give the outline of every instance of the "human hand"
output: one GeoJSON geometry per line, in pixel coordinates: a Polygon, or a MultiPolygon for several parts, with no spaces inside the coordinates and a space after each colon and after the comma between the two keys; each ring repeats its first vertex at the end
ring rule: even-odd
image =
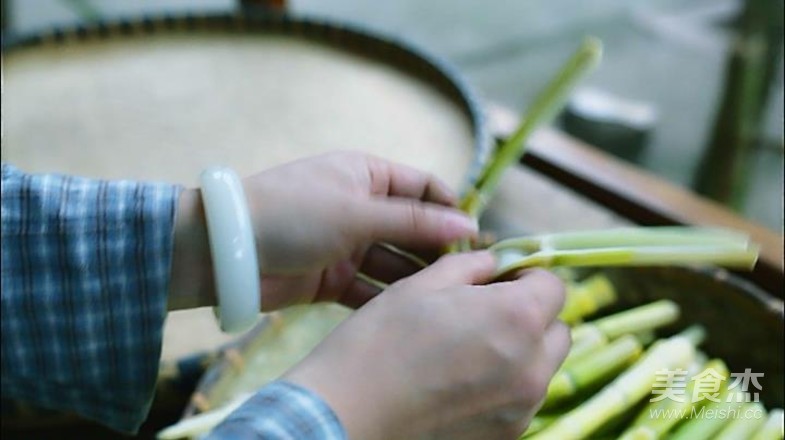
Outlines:
{"type": "MultiPolygon", "coordinates": [[[[411,168],[359,153],[338,152],[301,160],[270,169],[244,179],[243,185],[253,223],[261,272],[262,310],[275,310],[292,304],[322,301],[337,301],[356,308],[378,293],[379,289],[355,278],[356,271],[360,271],[382,282],[390,283],[421,269],[405,259],[377,245],[384,242],[418,251],[434,252],[453,241],[476,235],[477,223],[455,209],[455,197],[446,185],[434,177],[411,168]]],[[[198,190],[187,190],[181,195],[176,229],[170,309],[215,305],[212,273],[203,211],[198,190]]]]}
{"type": "Polygon", "coordinates": [[[391,286],[345,321],[305,359],[282,377],[313,391],[327,402],[342,422],[350,438],[371,440],[408,438],[517,439],[540,406],[551,377],[566,356],[570,343],[569,328],[556,319],[564,300],[563,285],[554,275],[542,270],[528,271],[517,280],[480,286],[491,280],[494,269],[494,257],[485,252],[446,256],[424,270],[391,286]]]}

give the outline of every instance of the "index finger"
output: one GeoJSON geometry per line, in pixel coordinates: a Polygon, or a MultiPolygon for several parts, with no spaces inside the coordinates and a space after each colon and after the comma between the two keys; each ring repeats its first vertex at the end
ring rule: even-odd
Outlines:
{"type": "Polygon", "coordinates": [[[495,260],[492,254],[486,251],[477,251],[466,253],[445,255],[434,263],[406,279],[407,282],[420,288],[437,290],[449,287],[482,284],[490,281],[495,269],[495,260]]]}
{"type": "Polygon", "coordinates": [[[458,198],[445,182],[432,174],[401,164],[392,162],[378,157],[368,156],[367,162],[371,186],[371,194],[376,195],[409,198],[435,203],[447,206],[455,206],[458,198]]]}

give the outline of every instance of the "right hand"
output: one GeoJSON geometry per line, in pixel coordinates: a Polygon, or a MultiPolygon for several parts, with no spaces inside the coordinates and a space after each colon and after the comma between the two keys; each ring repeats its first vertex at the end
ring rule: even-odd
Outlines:
{"type": "Polygon", "coordinates": [[[570,339],[568,327],[556,319],[565,299],[563,285],[554,275],[542,270],[528,271],[513,281],[482,285],[490,281],[494,270],[494,259],[489,252],[475,252],[444,257],[419,273],[395,283],[342,324],[305,359],[282,378],[313,391],[329,404],[343,424],[350,439],[470,438],[517,439],[540,406],[550,379],[568,352],[570,339]]]}

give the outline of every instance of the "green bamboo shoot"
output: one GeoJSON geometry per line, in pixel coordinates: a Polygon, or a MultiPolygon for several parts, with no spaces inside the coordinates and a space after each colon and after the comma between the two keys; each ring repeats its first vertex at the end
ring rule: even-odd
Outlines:
{"type": "Polygon", "coordinates": [[[585,317],[590,315],[602,308],[615,302],[617,298],[616,292],[613,286],[606,276],[602,274],[598,274],[593,276],[582,282],[567,285],[567,292],[565,304],[559,316],[561,320],[568,324],[574,324],[585,317]]]}
{"type": "Polygon", "coordinates": [[[680,314],[680,308],[675,302],[668,300],[660,300],[624,311],[577,326],[572,331],[573,340],[580,340],[590,333],[597,330],[611,340],[628,333],[633,334],[655,329],[675,322],[680,314]]]}
{"type": "Polygon", "coordinates": [[[608,338],[597,328],[593,326],[588,326],[577,335],[574,331],[572,336],[573,342],[572,346],[562,365],[563,368],[583,358],[598,349],[608,344],[608,338]]]}
{"type": "Polygon", "coordinates": [[[723,381],[720,394],[716,401],[711,401],[702,407],[699,412],[690,415],[691,418],[677,428],[669,440],[708,440],[713,439],[716,435],[729,421],[728,416],[734,409],[738,410],[739,404],[732,401],[734,399],[729,399],[730,393],[727,388],[727,381],[723,381]]]}
{"type": "Polygon", "coordinates": [[[773,409],[769,412],[769,416],[764,424],[751,438],[751,440],[782,440],[785,436],[785,412],[780,408],[773,409]]]}
{"type": "Polygon", "coordinates": [[[483,169],[474,185],[463,197],[460,204],[461,210],[478,219],[497,186],[506,168],[518,162],[524,153],[526,141],[535,129],[550,122],[562,109],[575,85],[598,64],[602,53],[602,44],[597,38],[587,38],[544,89],[535,98],[523,117],[519,126],[499,149],[487,166],[483,169]]]}
{"type": "Polygon", "coordinates": [[[554,414],[542,415],[538,414],[533,418],[526,430],[521,436],[521,439],[530,437],[534,434],[543,430],[548,426],[557,420],[562,414],[554,414]]]}
{"type": "Polygon", "coordinates": [[[750,402],[743,405],[736,417],[729,422],[718,434],[714,440],[728,440],[747,439],[751,437],[757,430],[763,426],[766,421],[766,411],[762,404],[755,402],[750,402]]]}
{"type": "Polygon", "coordinates": [[[624,412],[651,393],[651,387],[655,380],[657,372],[666,369],[686,368],[692,361],[695,355],[695,347],[687,338],[677,336],[662,341],[652,346],[639,361],[583,404],[569,412],[544,430],[530,438],[534,440],[570,440],[588,438],[605,423],[624,412]]]}
{"type": "Polygon", "coordinates": [[[758,247],[751,242],[747,236],[728,230],[688,227],[675,227],[629,228],[595,231],[585,231],[506,239],[489,247],[497,256],[497,275],[502,276],[529,267],[631,266],[712,264],[748,270],[755,266],[758,255],[758,247]]]}
{"type": "Polygon", "coordinates": [[[636,360],[643,350],[642,344],[633,335],[627,335],[619,338],[607,346],[559,370],[549,384],[544,405],[549,406],[562,401],[572,396],[591,385],[618,372],[636,360]]]}
{"type": "Polygon", "coordinates": [[[712,372],[727,378],[730,374],[724,362],[718,359],[713,359],[697,371],[692,368],[688,368],[687,386],[681,400],[677,399],[663,399],[648,403],[632,423],[630,428],[621,435],[620,440],[653,439],[661,438],[680,422],[683,418],[692,415],[693,408],[697,408],[706,403],[705,399],[695,400],[693,396],[696,382],[688,379],[698,374],[712,372]]]}

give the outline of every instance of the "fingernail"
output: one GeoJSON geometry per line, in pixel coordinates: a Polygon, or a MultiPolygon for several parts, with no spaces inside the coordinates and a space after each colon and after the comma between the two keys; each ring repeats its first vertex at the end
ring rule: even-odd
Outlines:
{"type": "Polygon", "coordinates": [[[456,212],[446,212],[444,220],[444,226],[451,231],[455,231],[461,235],[464,235],[468,233],[475,233],[479,231],[479,226],[477,220],[462,213],[456,212]]]}

